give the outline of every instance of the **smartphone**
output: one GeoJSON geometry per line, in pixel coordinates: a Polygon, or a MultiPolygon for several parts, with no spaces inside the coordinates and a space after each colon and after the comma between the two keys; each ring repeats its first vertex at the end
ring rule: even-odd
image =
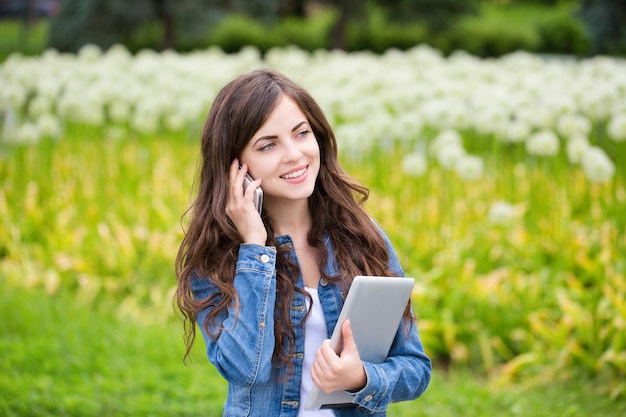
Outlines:
{"type": "MultiPolygon", "coordinates": [[[[261,188],[262,187],[257,187],[255,191],[255,194],[253,199],[255,207],[260,215],[262,211],[263,192],[261,188]]],[[[243,184],[243,189],[245,193],[245,191],[249,185],[253,180],[247,173],[246,175],[243,184]]]]}

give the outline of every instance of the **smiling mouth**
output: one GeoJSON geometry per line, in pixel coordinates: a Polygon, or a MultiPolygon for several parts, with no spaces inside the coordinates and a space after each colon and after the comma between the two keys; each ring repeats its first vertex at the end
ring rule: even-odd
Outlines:
{"type": "Polygon", "coordinates": [[[279,178],[286,179],[292,179],[297,178],[301,176],[307,171],[307,167],[300,169],[289,173],[282,176],[279,178]]]}

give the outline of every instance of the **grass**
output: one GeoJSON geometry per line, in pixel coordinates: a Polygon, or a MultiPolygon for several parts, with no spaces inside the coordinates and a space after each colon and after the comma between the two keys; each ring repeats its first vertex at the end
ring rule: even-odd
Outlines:
{"type": "Polygon", "coordinates": [[[6,319],[0,326],[0,353],[3,358],[0,367],[0,414],[4,416],[167,416],[218,415],[225,389],[214,369],[201,361],[192,368],[183,366],[182,361],[183,346],[179,323],[172,318],[165,326],[143,325],[116,316],[113,311],[78,302],[71,294],[61,291],[51,297],[43,291],[11,287],[4,280],[0,283],[2,290],[1,313],[6,319]]]}
{"type": "MultiPolygon", "coordinates": [[[[7,417],[20,416],[98,417],[115,416],[219,416],[226,393],[226,384],[204,357],[202,342],[198,343],[193,353],[194,362],[189,368],[182,364],[183,348],[180,323],[172,314],[163,325],[148,325],[119,317],[114,310],[79,302],[72,294],[61,291],[51,296],[41,289],[16,288],[0,278],[0,314],[5,318],[0,325],[0,414],[7,417]]],[[[526,388],[513,385],[497,386],[479,374],[461,368],[447,373],[437,369],[430,386],[422,398],[411,402],[392,404],[389,413],[390,417],[415,416],[528,416],[539,417],[592,416],[618,417],[626,413],[626,401],[612,401],[592,388],[585,379],[526,388]]]]}

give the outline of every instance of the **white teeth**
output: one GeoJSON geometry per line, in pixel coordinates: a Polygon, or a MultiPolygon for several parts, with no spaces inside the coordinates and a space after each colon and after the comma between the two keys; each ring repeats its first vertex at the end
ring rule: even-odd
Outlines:
{"type": "Polygon", "coordinates": [[[284,179],[289,179],[296,178],[302,175],[306,172],[306,168],[303,168],[303,169],[289,173],[281,177],[284,179]]]}

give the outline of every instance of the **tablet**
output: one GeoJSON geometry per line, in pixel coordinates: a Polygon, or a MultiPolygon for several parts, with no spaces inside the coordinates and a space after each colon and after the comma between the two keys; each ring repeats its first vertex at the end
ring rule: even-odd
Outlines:
{"type": "MultiPolygon", "coordinates": [[[[413,278],[401,277],[357,276],[353,281],[331,337],[331,345],[337,354],[342,350],[341,324],[349,318],[355,342],[362,362],[381,363],[385,361],[394,338],[399,328],[403,313],[409,301],[415,281],[413,278]]],[[[304,409],[310,410],[355,407],[352,401],[354,396],[344,391],[325,393],[314,384],[304,409]]]]}

